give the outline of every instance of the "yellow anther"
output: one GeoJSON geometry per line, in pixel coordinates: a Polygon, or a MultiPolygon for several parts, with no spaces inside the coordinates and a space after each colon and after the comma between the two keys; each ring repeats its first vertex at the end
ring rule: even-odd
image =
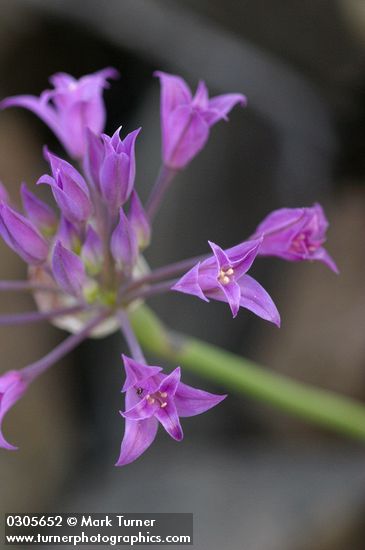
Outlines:
{"type": "Polygon", "coordinates": [[[147,399],[148,404],[151,405],[155,403],[155,399],[152,397],[148,396],[147,399]]]}
{"type": "Polygon", "coordinates": [[[234,272],[233,268],[229,268],[226,272],[226,275],[230,276],[234,274],[234,272]]]}
{"type": "Polygon", "coordinates": [[[167,406],[167,402],[163,402],[162,404],[161,402],[161,408],[165,408],[167,406]]]}
{"type": "Polygon", "coordinates": [[[166,393],[168,392],[160,392],[160,396],[163,398],[166,398],[168,394],[166,393]]]}

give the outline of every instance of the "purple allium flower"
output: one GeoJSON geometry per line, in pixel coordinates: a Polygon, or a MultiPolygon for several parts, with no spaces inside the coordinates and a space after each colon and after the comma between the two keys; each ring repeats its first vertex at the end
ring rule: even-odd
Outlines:
{"type": "Polygon", "coordinates": [[[54,197],[62,213],[70,222],[77,223],[86,221],[90,216],[92,212],[92,204],[88,186],[85,180],[77,170],[69,163],[47,151],[46,156],[49,160],[53,176],[44,175],[38,180],[37,184],[44,183],[50,185],[54,197]]]}
{"type": "Polygon", "coordinates": [[[104,153],[100,166],[99,179],[100,191],[105,201],[113,211],[117,211],[128,200],[133,189],[136,170],[135,155],[135,142],[141,128],[129,133],[122,141],[119,136],[120,128],[118,128],[111,138],[103,133],[104,153]]]}
{"type": "Polygon", "coordinates": [[[173,169],[182,169],[190,162],[205,145],[208,139],[210,127],[220,120],[225,119],[233,107],[238,103],[244,106],[246,102],[245,96],[241,94],[225,94],[209,99],[208,91],[204,82],[200,82],[194,97],[185,81],[181,77],[158,71],[154,74],[160,78],[162,90],[161,95],[162,152],[164,164],[173,169]]]}
{"type": "Polygon", "coordinates": [[[180,382],[180,370],[178,366],[170,375],[163,375],[161,367],[150,366],[139,363],[128,357],[123,356],[126,378],[122,391],[126,393],[126,411],[121,413],[126,420],[124,437],[121,446],[121,451],[116,466],[123,466],[137,459],[152,443],[156,436],[159,422],[171,437],[177,441],[181,441],[184,437],[179,417],[188,417],[200,414],[210,409],[225,399],[226,395],[215,395],[192,387],[180,382]]]}
{"type": "Polygon", "coordinates": [[[84,264],[79,256],[73,252],[67,249],[58,241],[55,246],[52,257],[52,273],[57,284],[67,293],[77,297],[82,296],[87,281],[87,277],[84,264]]]}
{"type": "Polygon", "coordinates": [[[29,219],[42,233],[51,234],[55,231],[58,221],[53,209],[33,194],[27,187],[24,182],[21,187],[21,194],[24,211],[29,219]]]}
{"type": "Polygon", "coordinates": [[[9,450],[16,450],[17,448],[7,442],[2,432],[2,423],[6,414],[23,395],[27,388],[27,383],[22,376],[21,372],[13,370],[14,371],[9,371],[2,375],[0,375],[0,447],[9,450]]]}
{"type": "Polygon", "coordinates": [[[262,241],[258,240],[247,241],[225,251],[216,244],[209,242],[213,252],[213,256],[197,264],[190,270],[173,286],[172,290],[194,295],[206,301],[210,298],[229,303],[234,318],[241,307],[248,309],[257,315],[280,326],[280,317],[276,307],[271,298],[261,285],[254,279],[246,274],[257,255],[262,241]]]}
{"type": "Polygon", "coordinates": [[[44,91],[39,98],[35,96],[27,95],[14,96],[1,101],[0,107],[4,108],[13,107],[23,107],[33,112],[47,124],[63,145],[71,157],[80,159],[84,155],[86,146],[85,129],[88,128],[97,134],[104,129],[106,115],[102,95],[103,89],[108,86],[107,79],[119,77],[119,73],[114,68],[107,68],[93,74],[84,76],[78,80],[65,73],[57,73],[49,79],[55,89],[44,91]]]}
{"type": "Polygon", "coordinates": [[[338,273],[338,269],[334,261],[328,253],[322,246],[326,239],[326,232],[329,224],[322,208],[318,203],[312,207],[304,208],[285,208],[274,211],[267,216],[259,225],[256,229],[254,237],[263,236],[263,241],[258,253],[261,256],[276,256],[290,261],[317,260],[324,262],[333,272],[338,273]]]}
{"type": "Polygon", "coordinates": [[[111,251],[117,265],[129,271],[131,267],[135,264],[138,254],[138,243],[136,234],[130,222],[124,213],[122,208],[120,208],[119,221],[111,237],[111,251]]]}
{"type": "Polygon", "coordinates": [[[7,245],[11,248],[26,262],[32,265],[42,264],[48,256],[49,246],[46,240],[40,233],[36,227],[26,218],[3,202],[0,205],[0,233],[7,245]]]}

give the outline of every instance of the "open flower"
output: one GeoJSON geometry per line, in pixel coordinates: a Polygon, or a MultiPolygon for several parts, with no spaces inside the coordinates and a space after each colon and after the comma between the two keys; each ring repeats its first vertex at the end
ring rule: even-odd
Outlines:
{"type": "Polygon", "coordinates": [[[190,162],[205,145],[208,139],[210,127],[220,120],[227,119],[227,115],[236,104],[246,105],[246,97],[237,93],[220,95],[209,99],[208,91],[204,82],[200,82],[194,97],[185,81],[180,77],[158,71],[154,74],[160,78],[162,90],[161,96],[162,151],[164,164],[173,169],[182,169],[190,162]]]}
{"type": "Polygon", "coordinates": [[[0,447],[9,450],[16,450],[17,448],[7,442],[2,433],[2,423],[6,414],[23,395],[26,391],[28,385],[20,371],[9,371],[0,376],[0,447]]]}
{"type": "Polygon", "coordinates": [[[65,73],[57,73],[49,79],[55,89],[44,91],[39,98],[31,95],[21,95],[8,98],[1,102],[0,107],[4,108],[13,107],[23,107],[33,112],[48,125],[63,145],[72,158],[81,158],[84,154],[86,145],[85,128],[89,128],[96,133],[100,133],[104,128],[106,115],[102,94],[103,89],[108,86],[107,79],[118,77],[118,72],[112,68],[107,68],[93,74],[84,76],[78,80],[65,73]]]}
{"type": "Polygon", "coordinates": [[[181,441],[184,437],[179,417],[188,417],[200,414],[210,409],[225,399],[226,395],[215,395],[181,383],[180,378],[180,370],[178,366],[170,375],[163,375],[161,367],[150,366],[139,363],[128,357],[123,356],[126,378],[122,391],[126,393],[126,411],[121,413],[126,420],[125,432],[121,447],[121,451],[116,466],[125,465],[137,459],[152,443],[156,436],[159,422],[171,437],[177,441],[181,441]]]}
{"type": "Polygon", "coordinates": [[[333,272],[338,273],[338,269],[334,261],[322,245],[326,239],[326,232],[329,224],[322,208],[318,203],[312,207],[304,208],[285,208],[276,210],[269,214],[257,227],[253,238],[262,236],[263,240],[258,253],[261,256],[276,256],[291,261],[316,260],[321,261],[327,265],[333,272]]]}
{"type": "Polygon", "coordinates": [[[271,298],[262,286],[254,279],[246,274],[257,255],[261,244],[261,239],[245,242],[225,251],[216,244],[209,242],[213,252],[213,256],[197,264],[190,270],[173,286],[172,290],[194,295],[206,301],[210,298],[229,303],[234,318],[241,307],[248,309],[257,315],[280,326],[280,317],[276,307],[271,298]]]}

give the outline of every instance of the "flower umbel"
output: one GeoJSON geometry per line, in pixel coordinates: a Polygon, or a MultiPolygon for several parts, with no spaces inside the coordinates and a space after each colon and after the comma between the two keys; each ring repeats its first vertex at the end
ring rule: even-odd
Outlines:
{"type": "Polygon", "coordinates": [[[242,307],[279,326],[280,317],[274,302],[260,284],[247,273],[256,258],[266,255],[276,255],[291,261],[318,259],[336,271],[335,264],[323,247],[328,223],[321,207],[286,209],[273,212],[259,225],[252,238],[226,250],[209,241],[212,252],[209,256],[192,258],[150,270],[143,255],[152,238],[152,222],[164,195],[175,174],[189,163],[206,144],[211,126],[226,116],[236,104],[246,105],[243,94],[225,94],[209,99],[206,85],[200,81],[194,97],[182,77],[156,72],[161,82],[162,167],[145,206],[135,191],[136,166],[135,146],[140,127],[120,138],[120,126],[112,136],[104,135],[105,111],[102,95],[108,79],[117,77],[115,69],[105,69],[77,80],[63,72],[50,78],[54,89],[42,93],[40,97],[18,96],[6,99],[1,103],[1,107],[20,106],[33,111],[52,129],[72,158],[79,162],[76,166],[44,149],[51,172],[41,176],[36,183],[46,185],[55,200],[52,208],[23,183],[21,187],[22,212],[13,204],[4,186],[0,182],[0,234],[5,242],[28,265],[28,279],[23,281],[0,281],[0,291],[24,291],[33,293],[38,310],[0,316],[0,326],[48,321],[72,334],[41,359],[18,371],[12,370],[0,376],[0,448],[15,449],[3,436],[2,427],[4,416],[23,395],[31,382],[87,338],[104,336],[120,329],[132,357],[123,356],[126,378],[123,389],[125,393],[125,432],[117,465],[122,466],[135,460],[153,443],[159,423],[175,441],[182,441],[183,435],[180,418],[198,415],[220,403],[227,396],[212,394],[181,383],[180,367],[165,375],[160,367],[148,365],[129,320],[130,313],[151,296],[173,290],[194,295],[205,301],[212,299],[228,303],[234,318],[242,307]]]}

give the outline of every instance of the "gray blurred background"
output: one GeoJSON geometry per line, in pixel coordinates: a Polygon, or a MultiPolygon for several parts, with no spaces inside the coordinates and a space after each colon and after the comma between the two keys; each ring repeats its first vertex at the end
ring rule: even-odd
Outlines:
{"type": "MultiPolygon", "coordinates": [[[[112,65],[120,70],[122,77],[104,94],[108,111],[108,133],[123,123],[125,133],[140,125],[144,127],[137,146],[137,188],[145,199],[158,170],[160,156],[159,87],[151,72],[158,69],[181,74],[194,88],[199,78],[205,79],[212,94],[237,91],[248,95],[249,108],[232,112],[229,124],[220,123],[213,130],[207,147],[176,180],[158,216],[148,260],[153,267],[206,251],[208,238],[226,247],[245,238],[271,209],[287,206],[305,206],[321,200],[331,222],[327,247],[338,263],[341,273],[338,278],[320,264],[286,264],[277,260],[258,261],[253,273],[272,295],[282,315],[283,325],[280,331],[243,310],[234,322],[226,306],[214,302],[208,306],[193,297],[170,295],[150,302],[169,325],[254,359],[289,376],[360,399],[365,399],[365,283],[364,94],[365,4],[360,0],[317,1],[281,0],[194,0],[0,0],[0,95],[42,92],[53,72],[64,71],[79,76],[112,65]]],[[[242,396],[232,395],[218,408],[184,423],[185,439],[179,446],[162,432],[151,449],[139,461],[123,469],[114,468],[124,427],[120,417],[122,372],[119,355],[125,348],[120,334],[98,342],[87,342],[40,380],[6,418],[6,434],[21,447],[19,453],[0,453],[0,511],[195,512],[195,548],[207,550],[336,550],[364,548],[365,472],[364,446],[317,429],[242,396]]],[[[46,168],[41,152],[44,143],[61,155],[62,150],[49,130],[30,113],[11,109],[0,114],[0,177],[17,201],[19,182],[33,183],[46,168]]],[[[42,355],[65,336],[46,324],[32,327],[1,329],[2,370],[19,368],[42,355]]],[[[24,277],[24,264],[0,242],[1,279],[24,277]]],[[[33,307],[30,297],[1,295],[1,311],[21,311],[33,307]]],[[[225,391],[190,373],[184,377],[186,382],[218,393],[225,391]]]]}

